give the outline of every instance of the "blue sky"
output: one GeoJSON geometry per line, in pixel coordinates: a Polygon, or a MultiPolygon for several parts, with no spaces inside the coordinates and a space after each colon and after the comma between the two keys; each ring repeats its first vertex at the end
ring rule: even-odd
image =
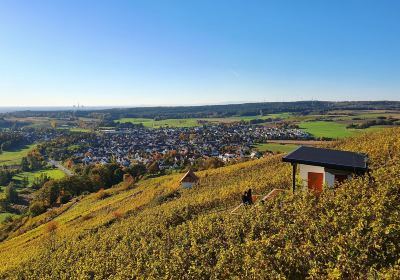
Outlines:
{"type": "Polygon", "coordinates": [[[33,0],[0,0],[0,106],[68,106],[79,103],[88,106],[180,105],[262,101],[325,100],[400,100],[400,1],[375,0],[343,1],[282,0],[270,1],[217,1],[171,1],[147,1],[33,0]]]}

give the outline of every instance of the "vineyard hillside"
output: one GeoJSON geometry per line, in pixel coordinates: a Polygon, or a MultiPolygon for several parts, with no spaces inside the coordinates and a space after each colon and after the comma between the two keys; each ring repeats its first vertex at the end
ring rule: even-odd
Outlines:
{"type": "Polygon", "coordinates": [[[375,277],[392,279],[400,275],[400,144],[400,129],[392,128],[341,140],[332,144],[332,148],[367,153],[370,160],[371,174],[346,181],[335,190],[328,190],[318,196],[304,191],[291,192],[291,166],[281,162],[280,155],[196,173],[200,179],[198,185],[190,190],[181,189],[178,182],[183,174],[163,176],[139,181],[133,188],[127,189],[124,185],[114,187],[101,194],[95,193],[79,197],[60,207],[33,218],[24,218],[19,228],[8,235],[0,244],[0,279],[225,279],[229,278],[242,279],[364,278],[375,277]],[[233,214],[229,211],[241,202],[240,196],[247,188],[253,188],[253,193],[263,195],[276,188],[289,190],[258,206],[241,209],[233,214]]]}

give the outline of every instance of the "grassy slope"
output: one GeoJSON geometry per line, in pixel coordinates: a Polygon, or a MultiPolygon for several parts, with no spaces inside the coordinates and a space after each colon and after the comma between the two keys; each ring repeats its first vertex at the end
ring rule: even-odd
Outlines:
{"type": "Polygon", "coordinates": [[[19,149],[15,151],[6,151],[1,154],[0,155],[0,165],[11,165],[20,164],[22,158],[27,155],[30,150],[36,145],[32,144],[21,149],[19,149]]]}
{"type": "Polygon", "coordinates": [[[367,275],[396,273],[395,262],[400,259],[400,225],[399,187],[400,181],[400,140],[398,136],[400,129],[389,129],[372,135],[362,134],[356,139],[346,139],[334,145],[338,148],[369,153],[375,182],[362,178],[348,181],[333,193],[325,192],[318,198],[310,194],[299,192],[294,195],[288,193],[258,208],[232,215],[220,210],[229,209],[238,203],[240,192],[251,186],[256,193],[266,193],[274,187],[290,187],[290,166],[280,162],[280,156],[259,160],[199,173],[201,178],[200,186],[192,190],[180,190],[178,185],[179,175],[167,176],[143,181],[134,189],[126,191],[116,189],[110,190],[113,195],[103,200],[97,200],[95,195],[89,195],[58,210],[69,209],[54,219],[59,223],[57,249],[49,255],[49,247],[42,223],[58,213],[47,213],[29,221],[10,239],[0,244],[1,273],[6,272],[2,277],[61,278],[123,279],[138,276],[148,278],[178,278],[182,279],[225,278],[236,276],[240,278],[303,278],[310,275],[319,278],[363,278],[367,275]],[[168,201],[168,195],[179,190],[180,198],[168,201]]]}
{"type": "MultiPolygon", "coordinates": [[[[114,220],[113,212],[117,211],[122,214],[131,214],[144,206],[152,206],[145,208],[143,215],[147,215],[146,211],[154,211],[153,206],[157,207],[159,197],[179,189],[182,196],[176,203],[180,206],[190,204],[201,212],[211,211],[216,208],[233,207],[237,204],[240,198],[240,194],[245,188],[252,187],[257,193],[265,194],[274,186],[284,187],[288,184],[290,168],[284,164],[280,163],[280,158],[264,159],[240,164],[228,167],[199,173],[202,178],[201,188],[194,190],[180,190],[178,182],[182,174],[150,179],[140,182],[136,188],[132,190],[120,192],[116,189],[108,190],[115,195],[103,200],[97,200],[95,194],[87,196],[62,215],[55,219],[60,225],[60,231],[68,237],[83,233],[90,229],[100,228],[114,220]],[[269,182],[268,177],[271,172],[280,172],[283,176],[269,182]],[[238,181],[236,176],[240,176],[242,180],[238,181]],[[221,185],[226,186],[221,189],[221,185]]],[[[38,253],[36,247],[40,245],[44,229],[43,225],[32,228],[35,224],[39,225],[43,221],[48,219],[51,214],[47,213],[29,220],[18,232],[23,232],[29,229],[34,228],[21,236],[16,233],[14,238],[0,244],[0,259],[4,260],[2,270],[26,260],[33,254],[38,253]]],[[[169,209],[173,209],[173,202],[164,205],[169,209]]]]}
{"type": "Polygon", "coordinates": [[[38,177],[42,174],[46,174],[49,177],[53,179],[60,179],[64,177],[65,175],[65,173],[60,170],[56,169],[43,169],[45,170],[41,170],[29,172],[23,172],[18,174],[13,177],[14,180],[19,181],[23,180],[24,177],[27,177],[30,185],[31,183],[32,185],[33,180],[38,177]]]}
{"type": "MultiPolygon", "coordinates": [[[[59,179],[64,177],[65,173],[60,170],[56,169],[42,169],[44,170],[40,170],[28,172],[22,172],[17,174],[13,176],[13,180],[18,181],[22,181],[24,177],[28,178],[29,185],[31,185],[34,179],[38,177],[42,174],[46,174],[49,177],[53,179],[59,179]]],[[[0,198],[2,198],[4,194],[3,192],[5,187],[6,186],[0,186],[0,198]]]]}
{"type": "MultiPolygon", "coordinates": [[[[13,180],[18,181],[22,181],[24,177],[28,178],[29,185],[31,185],[34,179],[42,174],[46,174],[49,177],[53,179],[58,179],[63,178],[65,175],[66,177],[65,173],[60,170],[56,169],[47,169],[43,170],[40,170],[28,172],[24,172],[17,174],[13,176],[13,180]]],[[[0,213],[0,224],[6,217],[11,216],[17,217],[18,215],[8,212],[4,212],[6,213],[0,213]]],[[[5,186],[0,186],[0,199],[4,198],[5,194],[4,192],[5,186]]],[[[24,187],[22,188],[17,188],[18,193],[19,192],[27,189],[24,187]]]]}

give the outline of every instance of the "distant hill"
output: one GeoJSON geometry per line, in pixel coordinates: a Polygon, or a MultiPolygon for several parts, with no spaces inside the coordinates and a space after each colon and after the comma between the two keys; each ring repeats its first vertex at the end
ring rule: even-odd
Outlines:
{"type": "Polygon", "coordinates": [[[293,195],[290,191],[260,206],[242,210],[233,215],[228,211],[240,203],[240,194],[250,187],[255,194],[265,194],[275,188],[290,188],[290,165],[282,163],[280,155],[197,173],[200,178],[200,185],[191,190],[184,190],[179,187],[179,179],[184,174],[172,175],[140,181],[134,189],[126,190],[118,186],[105,191],[107,195],[92,194],[84,196],[59,208],[33,218],[26,218],[19,228],[6,240],[0,243],[0,279],[130,279],[134,278],[155,279],[165,278],[182,279],[225,279],[230,278],[247,279],[251,278],[262,279],[280,278],[299,279],[308,277],[337,279],[374,278],[393,278],[400,273],[400,203],[400,129],[392,128],[343,140],[333,144],[333,148],[368,153],[370,159],[371,177],[361,177],[345,182],[335,191],[327,191],[318,196],[305,192],[299,191],[293,195]]]}
{"type": "Polygon", "coordinates": [[[112,120],[122,118],[159,118],[163,119],[168,118],[197,118],[218,117],[241,116],[252,116],[261,114],[268,114],[286,112],[305,114],[312,112],[324,112],[332,110],[400,110],[400,101],[345,101],[341,102],[321,101],[299,101],[295,102],[274,102],[252,103],[222,105],[188,106],[154,107],[118,108],[111,109],[91,108],[88,107],[83,110],[74,110],[66,109],[61,111],[59,107],[55,110],[19,111],[10,114],[14,116],[20,117],[37,116],[35,117],[45,116],[63,116],[70,115],[73,111],[75,116],[88,117],[100,117],[112,120]]]}

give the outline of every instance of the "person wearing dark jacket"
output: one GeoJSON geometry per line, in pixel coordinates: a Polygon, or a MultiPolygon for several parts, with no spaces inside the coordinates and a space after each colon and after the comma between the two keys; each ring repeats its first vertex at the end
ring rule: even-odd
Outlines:
{"type": "Polygon", "coordinates": [[[252,204],[253,202],[252,195],[252,191],[250,188],[247,192],[247,198],[248,204],[252,204]]]}
{"type": "Polygon", "coordinates": [[[247,205],[248,203],[248,197],[247,192],[246,190],[242,196],[242,201],[244,205],[247,205]]]}

